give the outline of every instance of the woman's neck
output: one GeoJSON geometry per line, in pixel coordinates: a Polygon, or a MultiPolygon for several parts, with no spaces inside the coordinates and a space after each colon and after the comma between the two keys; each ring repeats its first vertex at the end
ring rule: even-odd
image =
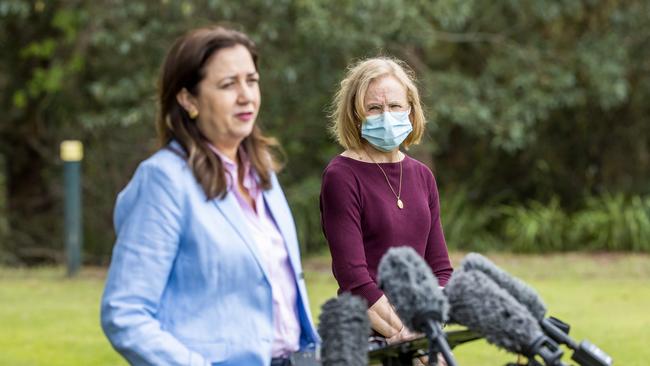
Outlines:
{"type": "Polygon", "coordinates": [[[238,150],[240,145],[238,144],[227,144],[211,142],[211,145],[227,158],[236,163],[238,163],[237,156],[238,150]]]}
{"type": "Polygon", "coordinates": [[[393,163],[401,161],[403,157],[401,156],[403,155],[398,148],[389,152],[385,152],[377,149],[368,144],[364,144],[362,147],[362,150],[365,154],[371,161],[378,163],[393,163]]]}

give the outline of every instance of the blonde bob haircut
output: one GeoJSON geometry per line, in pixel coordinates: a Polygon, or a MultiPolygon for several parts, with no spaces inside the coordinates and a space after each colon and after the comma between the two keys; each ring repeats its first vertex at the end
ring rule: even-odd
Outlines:
{"type": "Polygon", "coordinates": [[[341,82],[340,87],[335,95],[332,106],[330,130],[339,144],[348,150],[357,150],[363,147],[361,135],[361,125],[365,118],[364,97],[371,82],[384,76],[393,76],[405,87],[411,112],[409,116],[412,124],[413,130],[401,145],[406,149],[411,145],[419,144],[424,132],[426,122],[420,100],[419,93],[415,84],[414,73],[408,65],[400,60],[388,57],[376,57],[359,61],[349,67],[346,76],[341,82]]]}

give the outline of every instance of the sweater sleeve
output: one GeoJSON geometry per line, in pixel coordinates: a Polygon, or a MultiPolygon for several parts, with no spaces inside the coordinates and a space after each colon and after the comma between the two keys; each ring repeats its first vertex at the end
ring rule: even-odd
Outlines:
{"type": "Polygon", "coordinates": [[[424,258],[437,278],[440,286],[445,286],[450,278],[453,271],[449,257],[440,218],[440,208],[438,191],[435,179],[430,171],[427,170],[429,179],[429,206],[431,214],[431,228],[428,236],[426,249],[424,258]]]}
{"type": "Polygon", "coordinates": [[[361,219],[362,201],[358,182],[350,169],[339,165],[329,165],[323,175],[320,199],[321,218],[322,228],[328,243],[332,258],[332,271],[339,285],[339,293],[348,292],[366,299],[368,306],[373,305],[383,294],[370,275],[366,258],[361,227],[361,219]]]}

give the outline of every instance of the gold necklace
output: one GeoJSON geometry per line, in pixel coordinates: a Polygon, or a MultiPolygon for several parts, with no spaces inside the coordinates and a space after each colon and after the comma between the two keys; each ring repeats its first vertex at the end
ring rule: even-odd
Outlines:
{"type": "Polygon", "coordinates": [[[368,152],[364,147],[364,150],[372,162],[375,163],[383,174],[390,189],[395,196],[397,200],[397,205],[399,209],[403,209],[404,205],[402,200],[400,198],[401,194],[402,180],[402,161],[403,159],[399,161],[400,171],[400,176],[399,181],[398,192],[396,193],[391,184],[387,175],[383,169],[374,159],[368,152]]]}

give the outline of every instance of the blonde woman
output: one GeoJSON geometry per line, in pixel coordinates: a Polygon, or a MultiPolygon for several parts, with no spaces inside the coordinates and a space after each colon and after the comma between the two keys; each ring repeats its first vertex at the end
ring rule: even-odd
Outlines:
{"type": "Polygon", "coordinates": [[[348,292],[366,298],[372,329],[392,344],[415,336],[403,325],[377,283],[378,262],[390,247],[408,245],[412,247],[426,260],[443,287],[453,273],[441,225],[438,195],[435,179],[429,167],[400,151],[419,142],[425,130],[425,119],[414,79],[405,64],[395,59],[381,57],[364,60],[352,66],[343,80],[335,97],[332,130],[344,151],[332,159],[324,172],[320,197],[322,225],[332,256],[333,273],[339,285],[339,293],[348,292]]]}

